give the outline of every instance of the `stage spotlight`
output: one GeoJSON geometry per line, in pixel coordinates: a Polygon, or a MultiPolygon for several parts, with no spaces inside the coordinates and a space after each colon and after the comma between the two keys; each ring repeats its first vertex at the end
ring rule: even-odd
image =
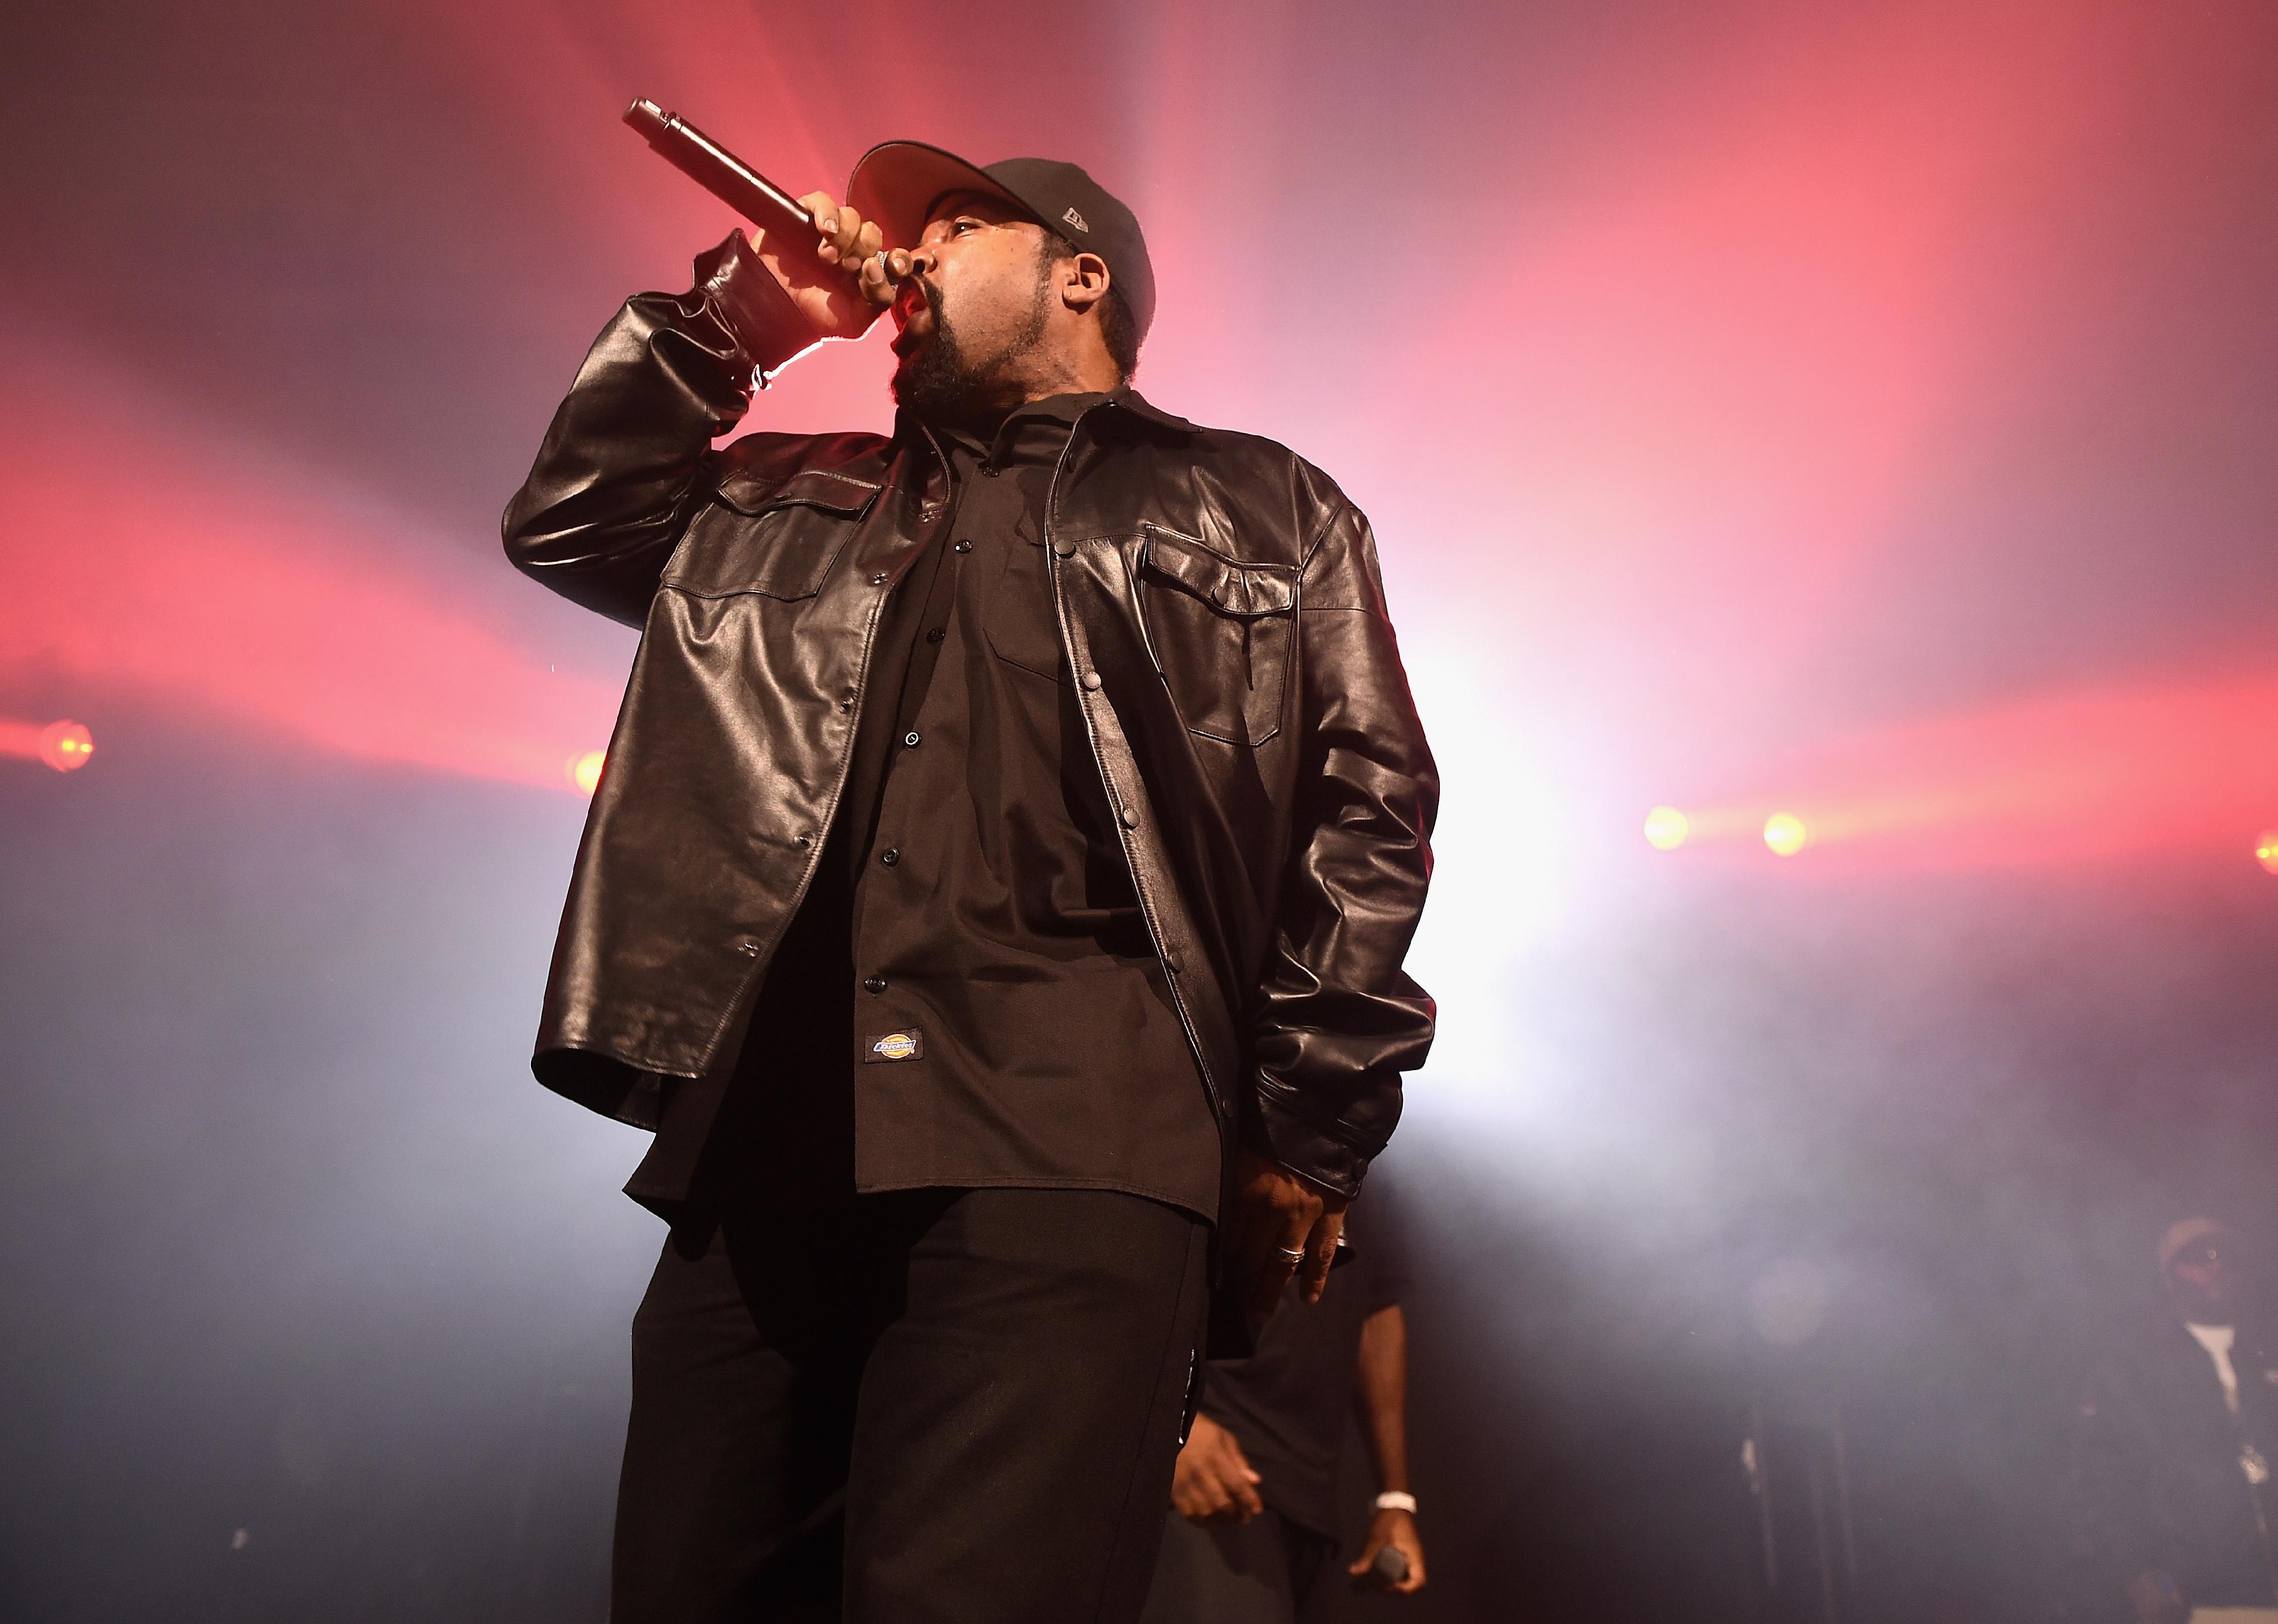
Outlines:
{"type": "Polygon", "coordinates": [[[1652,808],[1645,821],[1642,832],[1647,843],[1658,851],[1672,851],[1686,843],[1690,832],[1690,825],[1685,815],[1676,808],[1663,805],[1652,808]]]}
{"type": "Polygon", "coordinates": [[[1764,843],[1773,853],[1783,857],[1794,855],[1805,846],[1808,839],[1808,828],[1800,818],[1787,813],[1775,813],[1766,820],[1763,831],[1764,843]]]}
{"type": "Polygon", "coordinates": [[[89,731],[82,724],[66,720],[54,723],[42,732],[39,740],[39,758],[56,770],[68,772],[85,766],[95,751],[89,731]]]}
{"type": "Polygon", "coordinates": [[[2267,871],[2278,875],[2278,829],[2262,833],[2254,854],[2267,871]]]}
{"type": "Polygon", "coordinates": [[[600,779],[605,763],[605,751],[588,751],[565,764],[565,774],[579,790],[589,796],[593,793],[600,779]]]}

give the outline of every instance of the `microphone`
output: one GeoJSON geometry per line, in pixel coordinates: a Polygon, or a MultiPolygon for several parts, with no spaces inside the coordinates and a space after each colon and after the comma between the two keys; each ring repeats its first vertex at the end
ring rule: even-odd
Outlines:
{"type": "Polygon", "coordinates": [[[763,231],[791,225],[813,232],[813,218],[794,199],[680,117],[644,98],[635,100],[623,113],[623,121],[644,135],[652,149],[763,231]]]}
{"type": "Polygon", "coordinates": [[[1396,1585],[1407,1580],[1410,1570],[1407,1559],[1403,1552],[1395,1546],[1387,1545],[1380,1550],[1369,1570],[1387,1585],[1396,1585]]]}

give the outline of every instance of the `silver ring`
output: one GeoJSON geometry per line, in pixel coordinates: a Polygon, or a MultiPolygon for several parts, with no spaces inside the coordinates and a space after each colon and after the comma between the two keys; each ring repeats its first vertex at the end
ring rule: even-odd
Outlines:
{"type": "Polygon", "coordinates": [[[1281,1260],[1293,1265],[1303,1262],[1308,1255],[1303,1248],[1276,1247],[1277,1253],[1281,1260]]]}

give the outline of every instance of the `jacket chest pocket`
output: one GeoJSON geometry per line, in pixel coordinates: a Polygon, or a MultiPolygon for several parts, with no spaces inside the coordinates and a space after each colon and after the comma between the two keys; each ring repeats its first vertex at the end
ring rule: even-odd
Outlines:
{"type": "Polygon", "coordinates": [[[1155,659],[1186,726],[1196,735],[1239,744],[1260,745],[1280,732],[1295,633],[1296,571],[1289,567],[1246,563],[1227,557],[1198,540],[1150,526],[1145,530],[1139,573],[1139,606],[1155,659]]]}
{"type": "Polygon", "coordinates": [[[752,594],[788,601],[814,596],[882,486],[875,483],[837,473],[806,471],[781,483],[734,473],[722,480],[713,504],[699,514],[663,573],[661,585],[697,597],[717,598],[752,594]]]}

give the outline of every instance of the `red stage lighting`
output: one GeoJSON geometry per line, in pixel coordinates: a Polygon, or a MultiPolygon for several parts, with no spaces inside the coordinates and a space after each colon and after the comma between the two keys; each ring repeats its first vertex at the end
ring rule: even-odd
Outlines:
{"type": "Polygon", "coordinates": [[[52,724],[42,732],[40,742],[41,759],[57,771],[74,770],[87,764],[95,750],[90,732],[84,725],[66,720],[52,724]]]}
{"type": "Polygon", "coordinates": [[[86,765],[95,750],[89,729],[76,722],[63,720],[46,725],[0,718],[0,755],[39,760],[57,771],[70,772],[86,765]]]}

